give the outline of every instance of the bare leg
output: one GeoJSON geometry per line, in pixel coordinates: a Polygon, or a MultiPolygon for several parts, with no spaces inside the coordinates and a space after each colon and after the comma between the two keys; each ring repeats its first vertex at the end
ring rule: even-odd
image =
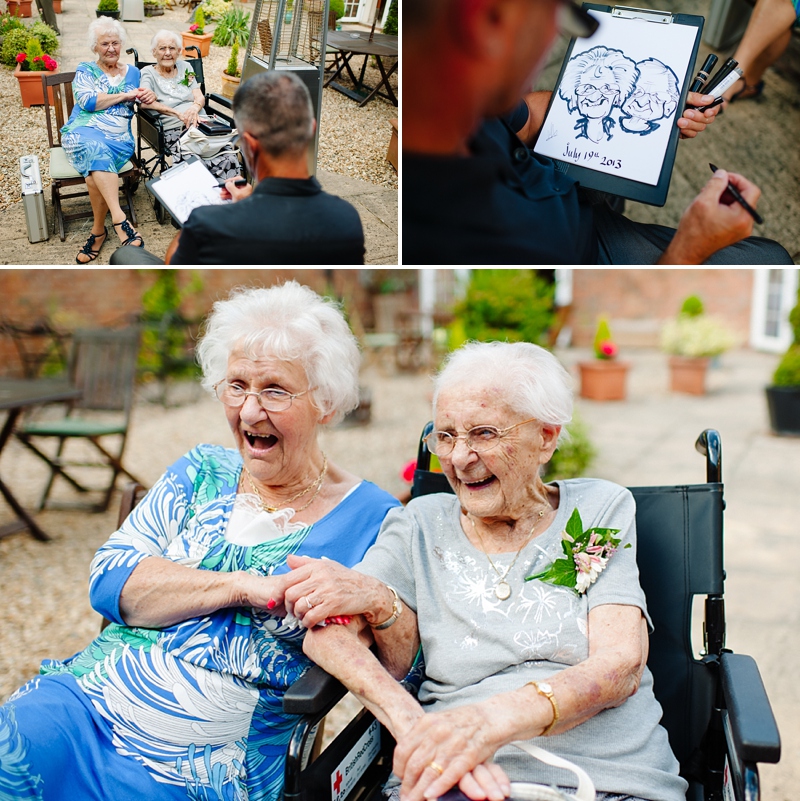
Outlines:
{"type": "MultiPolygon", "coordinates": [[[[90,175],[97,190],[111,215],[112,224],[117,224],[127,219],[119,203],[119,178],[116,173],[101,171],[95,171],[90,175]]],[[[115,229],[121,242],[128,238],[118,224],[115,229]]],[[[87,178],[87,185],[90,179],[87,178]]]]}
{"type": "MultiPolygon", "coordinates": [[[[105,219],[109,208],[93,177],[99,173],[91,173],[86,178],[86,182],[93,213],[93,222],[91,234],[99,239],[91,244],[91,249],[97,251],[105,241],[105,219]]],[[[79,253],[76,258],[81,263],[88,263],[94,259],[86,253],[79,253]]]]}
{"type": "MultiPolygon", "coordinates": [[[[765,70],[778,59],[785,49],[791,39],[791,29],[796,19],[796,13],[790,0],[758,0],[754,9],[746,30],[734,56],[744,71],[744,81],[747,86],[753,86],[760,81],[765,70]]],[[[740,79],[725,95],[728,98],[743,87],[740,79]]]]}

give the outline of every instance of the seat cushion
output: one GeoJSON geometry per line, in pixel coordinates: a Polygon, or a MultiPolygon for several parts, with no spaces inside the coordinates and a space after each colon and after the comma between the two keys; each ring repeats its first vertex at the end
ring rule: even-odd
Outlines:
{"type": "MultiPolygon", "coordinates": [[[[62,147],[50,148],[50,173],[51,179],[58,180],[62,180],[82,177],[80,173],[74,169],[68,160],[65,152],[62,147]]],[[[122,169],[122,173],[134,169],[132,162],[128,159],[122,169]]]]}
{"type": "Polygon", "coordinates": [[[124,434],[126,429],[124,424],[112,422],[97,421],[79,418],[64,418],[60,420],[35,422],[26,425],[21,428],[21,433],[36,436],[52,436],[75,437],[104,436],[114,434],[124,434]]]}

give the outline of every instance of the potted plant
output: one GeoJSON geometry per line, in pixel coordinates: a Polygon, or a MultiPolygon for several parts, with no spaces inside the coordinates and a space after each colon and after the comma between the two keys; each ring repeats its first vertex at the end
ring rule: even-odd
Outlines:
{"type": "Polygon", "coordinates": [[[153,17],[154,16],[160,16],[164,14],[164,0],[144,0],[144,12],[145,16],[153,17]]]}
{"type": "Polygon", "coordinates": [[[593,344],[595,360],[578,362],[580,377],[580,396],[588,399],[604,401],[609,400],[624,400],[626,396],[626,382],[629,363],[618,360],[618,348],[612,337],[608,321],[605,317],[600,317],[593,344]]]}
{"type": "Polygon", "coordinates": [[[664,351],[669,354],[670,384],[671,391],[699,395],[705,394],[707,369],[710,359],[728,350],[736,344],[736,337],[722,322],[706,314],[702,301],[696,296],[690,296],[684,302],[677,318],[666,322],[661,333],[661,344],[664,351]]]}
{"type": "Polygon", "coordinates": [[[226,68],[222,73],[222,95],[232,99],[241,80],[241,71],[238,66],[238,60],[239,46],[238,42],[234,42],[226,68]]]}
{"type": "Polygon", "coordinates": [[[106,16],[115,19],[119,19],[120,13],[118,2],[118,0],[100,0],[96,9],[96,17],[106,16]]]}
{"type": "Polygon", "coordinates": [[[195,11],[194,16],[194,23],[190,26],[189,31],[183,31],[182,35],[184,51],[184,57],[190,57],[195,54],[186,51],[187,46],[195,45],[199,50],[202,58],[208,55],[213,34],[205,33],[205,15],[202,7],[198,7],[195,11]]]}
{"type": "Polygon", "coordinates": [[[7,10],[10,15],[20,17],[32,17],[32,0],[7,0],[7,10]]]}
{"type": "Polygon", "coordinates": [[[771,426],[774,434],[800,436],[800,290],[798,290],[798,304],[790,312],[789,319],[793,333],[793,341],[779,363],[773,377],[773,383],[766,390],[771,426]]]}
{"type": "Polygon", "coordinates": [[[212,43],[221,46],[230,46],[236,43],[241,47],[246,46],[249,38],[251,13],[239,7],[229,7],[220,17],[212,38],[212,43]]]}
{"type": "Polygon", "coordinates": [[[27,53],[29,38],[37,39],[42,48],[42,52],[54,57],[57,52],[59,45],[59,36],[50,26],[39,20],[27,27],[23,25],[19,28],[10,29],[4,37],[2,48],[0,48],[0,61],[13,70],[17,65],[17,56],[21,53],[27,53]]]}
{"type": "Polygon", "coordinates": [[[52,0],[52,4],[54,13],[58,14],[62,14],[62,0],[52,0]]]}
{"type": "MultiPolygon", "coordinates": [[[[13,73],[18,82],[23,106],[27,108],[33,105],[43,105],[45,101],[41,76],[57,73],[57,62],[49,55],[42,52],[41,44],[37,38],[32,37],[28,39],[26,51],[18,53],[16,57],[17,65],[13,73]]],[[[49,101],[53,102],[52,93],[49,101]]]]}

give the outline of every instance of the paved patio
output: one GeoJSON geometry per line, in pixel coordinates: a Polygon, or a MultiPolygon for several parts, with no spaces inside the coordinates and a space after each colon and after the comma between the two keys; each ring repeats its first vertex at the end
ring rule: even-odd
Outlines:
{"type": "MultiPolygon", "coordinates": [[[[358,210],[365,231],[367,265],[396,264],[398,260],[398,191],[328,171],[320,170],[317,176],[326,191],[345,198],[358,210]]],[[[23,206],[20,202],[0,213],[0,263],[14,265],[69,265],[75,263],[75,255],[86,240],[91,228],[91,218],[73,221],[67,224],[66,240],[62,243],[57,234],[52,233],[48,241],[32,244],[28,240],[23,206]]],[[[87,27],[95,17],[97,0],[67,0],[63,4],[63,13],[57,17],[61,35],[61,44],[58,56],[61,71],[71,71],[81,62],[91,58],[87,40],[87,27]]],[[[169,224],[161,225],[156,221],[149,194],[141,183],[135,197],[135,207],[141,232],[149,251],[162,255],[177,231],[169,224]]],[[[142,59],[149,53],[150,41],[154,33],[163,28],[179,31],[187,29],[188,13],[145,18],[143,22],[123,21],[129,39],[126,46],[136,48],[142,59]]],[[[113,248],[107,245],[94,265],[107,264],[113,248]]],[[[48,186],[45,192],[48,219],[52,228],[53,217],[48,186]]],[[[209,75],[209,89],[219,91],[217,75],[209,75]]],[[[20,147],[12,142],[5,146],[20,147]]],[[[82,201],[72,202],[74,207],[82,201]]]]}

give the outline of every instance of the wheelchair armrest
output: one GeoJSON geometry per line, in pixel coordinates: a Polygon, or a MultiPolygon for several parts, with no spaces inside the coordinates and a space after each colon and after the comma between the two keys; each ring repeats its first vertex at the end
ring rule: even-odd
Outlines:
{"type": "Polygon", "coordinates": [[[340,682],[317,665],[312,665],[308,671],[288,688],[283,698],[283,711],[292,714],[317,714],[334,705],[347,693],[346,689],[340,682]]]}
{"type": "Polygon", "coordinates": [[[210,100],[228,109],[232,109],[232,100],[222,95],[215,93],[208,93],[206,96],[208,100],[210,100]]]}
{"type": "Polygon", "coordinates": [[[720,681],[735,748],[740,758],[744,761],[774,763],[779,761],[781,748],[779,731],[755,661],[749,656],[724,652],[720,655],[720,681]]]}

